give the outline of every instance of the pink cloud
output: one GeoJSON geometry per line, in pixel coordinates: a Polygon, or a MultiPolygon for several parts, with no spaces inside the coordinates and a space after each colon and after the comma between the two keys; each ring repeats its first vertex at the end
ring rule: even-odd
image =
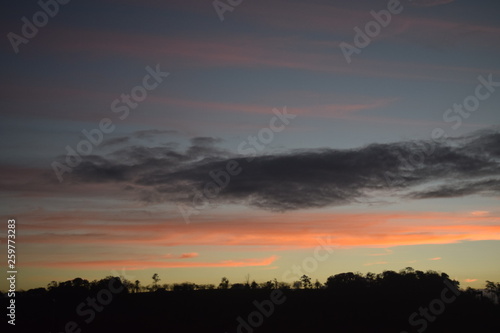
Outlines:
{"type": "MultiPolygon", "coordinates": [[[[17,215],[17,219],[22,220],[23,240],[26,250],[33,251],[33,257],[38,256],[40,244],[48,251],[53,247],[68,246],[74,248],[104,247],[108,249],[109,255],[101,260],[89,262],[87,251],[70,258],[60,255],[48,262],[41,257],[39,262],[25,262],[26,267],[33,266],[102,268],[112,266],[141,268],[146,267],[238,267],[270,265],[277,257],[273,256],[269,258],[211,262],[187,260],[196,257],[196,252],[185,252],[181,254],[164,256],[161,261],[156,256],[133,255],[133,249],[146,247],[205,246],[219,247],[238,246],[248,246],[251,251],[277,251],[317,247],[320,239],[334,247],[347,248],[387,248],[406,245],[431,244],[446,244],[467,241],[490,240],[500,240],[500,217],[479,217],[460,213],[424,212],[410,212],[406,213],[382,212],[370,214],[334,213],[290,213],[232,217],[228,215],[207,216],[204,221],[190,225],[183,223],[182,218],[166,218],[160,214],[118,214],[107,210],[53,212],[42,210],[36,210],[31,212],[17,215]],[[131,253],[116,251],[117,245],[130,249],[131,253]]],[[[386,261],[378,261],[367,265],[382,264],[386,261]]]]}
{"type": "Polygon", "coordinates": [[[199,255],[200,254],[194,252],[192,253],[183,253],[180,257],[181,259],[190,258],[198,257],[199,255]]]}
{"type": "MultiPolygon", "coordinates": [[[[62,51],[70,53],[92,52],[95,57],[111,57],[115,56],[137,58],[153,63],[160,57],[177,68],[182,66],[193,67],[228,67],[237,66],[249,68],[257,68],[268,67],[315,71],[327,73],[361,75],[359,76],[421,79],[443,81],[451,80],[452,69],[445,66],[430,66],[399,62],[379,60],[369,60],[359,59],[356,66],[346,66],[345,60],[340,51],[333,53],[329,50],[333,47],[337,48],[340,40],[329,45],[324,42],[319,42],[301,38],[262,38],[251,35],[228,35],[222,40],[214,40],[207,38],[185,36],[181,38],[91,30],[80,30],[56,29],[52,32],[53,40],[44,44],[48,52],[62,51]]],[[[437,30],[442,31],[456,31],[463,28],[461,23],[445,22],[423,18],[408,18],[399,26],[397,22],[392,30],[404,33],[416,33],[419,37],[424,29],[430,29],[433,34],[437,30]]],[[[500,30],[484,26],[467,27],[471,29],[493,35],[500,30]]],[[[324,10],[325,8],[307,4],[307,13],[324,10]]],[[[349,27],[349,36],[352,32],[352,17],[342,27],[349,27]]],[[[318,23],[319,19],[315,18],[311,20],[311,27],[318,23]]],[[[339,22],[331,17],[324,18],[330,22],[339,22]]],[[[322,32],[325,27],[318,27],[322,32]]],[[[426,37],[432,34],[425,32],[426,37]]],[[[304,15],[304,11],[296,14],[304,15]]],[[[290,9],[286,12],[291,15],[290,9]]],[[[332,7],[330,11],[337,10],[332,7]]]]}
{"type": "Polygon", "coordinates": [[[192,253],[184,253],[180,255],[176,255],[168,254],[163,256],[163,258],[168,259],[184,259],[198,257],[199,255],[200,254],[194,252],[192,253]]]}
{"type": "Polygon", "coordinates": [[[500,217],[490,217],[486,222],[484,218],[451,213],[388,213],[366,214],[335,214],[291,213],[256,219],[249,217],[236,218],[219,216],[216,220],[199,223],[195,228],[186,226],[181,220],[175,219],[168,220],[158,217],[116,215],[104,212],[78,211],[63,213],[54,213],[43,211],[35,211],[18,216],[24,220],[23,228],[30,232],[24,236],[24,243],[67,244],[148,244],[161,246],[198,245],[210,245],[219,246],[242,245],[259,247],[268,246],[292,248],[313,247],[317,245],[319,238],[331,237],[332,243],[345,247],[389,247],[403,245],[456,243],[462,241],[485,240],[500,240],[500,217]]]}
{"type": "MultiPolygon", "coordinates": [[[[391,98],[378,99],[355,103],[340,103],[312,106],[308,108],[303,108],[297,107],[293,108],[293,113],[301,115],[329,117],[349,118],[350,114],[359,111],[382,108],[391,104],[397,99],[391,98]]],[[[256,105],[207,101],[198,101],[185,99],[181,99],[169,97],[159,97],[151,96],[149,101],[166,105],[172,105],[203,110],[221,111],[235,113],[233,112],[264,114],[270,114],[272,108],[266,105],[256,105]]]]}

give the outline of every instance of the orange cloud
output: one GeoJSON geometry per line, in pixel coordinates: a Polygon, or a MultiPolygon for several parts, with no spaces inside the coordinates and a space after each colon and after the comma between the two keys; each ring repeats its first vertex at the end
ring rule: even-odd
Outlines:
{"type": "Polygon", "coordinates": [[[385,248],[404,245],[457,243],[462,241],[500,240],[500,218],[496,217],[485,218],[457,213],[413,213],[341,214],[297,213],[276,214],[269,217],[242,217],[236,218],[217,216],[213,221],[208,219],[200,223],[186,225],[180,218],[167,220],[160,217],[151,217],[146,215],[130,216],[100,212],[78,211],[66,213],[56,213],[36,211],[32,213],[20,215],[24,220],[23,229],[28,232],[22,237],[25,243],[41,244],[148,244],[158,246],[190,246],[209,245],[218,246],[245,245],[257,248],[268,246],[283,248],[296,248],[315,247],[321,238],[329,238],[331,243],[343,247],[378,247],[385,248]]]}
{"type": "MultiPolygon", "coordinates": [[[[15,217],[22,222],[23,242],[26,251],[32,251],[32,259],[40,255],[41,262],[24,263],[25,267],[32,266],[100,268],[113,266],[141,268],[146,267],[237,267],[270,265],[277,257],[233,261],[207,262],[194,262],[187,259],[196,257],[197,252],[185,252],[179,255],[167,255],[160,260],[156,257],[145,257],[134,253],[134,248],[152,247],[157,251],[163,247],[186,247],[209,246],[216,247],[245,246],[251,251],[274,251],[316,247],[322,241],[334,247],[349,248],[389,248],[397,246],[425,244],[446,244],[467,241],[490,240],[500,240],[500,217],[484,217],[460,213],[429,212],[354,214],[298,212],[278,214],[253,213],[234,216],[221,214],[214,216],[206,216],[198,222],[186,225],[180,217],[167,219],[163,214],[132,212],[116,213],[112,210],[52,212],[43,210],[37,210],[19,215],[15,217]],[[109,260],[87,262],[88,255],[86,251],[71,257],[58,254],[51,262],[44,261],[38,249],[42,244],[46,252],[65,246],[73,249],[95,247],[107,249],[109,260]],[[119,251],[120,246],[131,250],[119,251]]],[[[385,251],[374,255],[390,254],[390,249],[385,251]]],[[[386,261],[380,261],[366,265],[382,264],[386,261]]]]}
{"type": "Polygon", "coordinates": [[[479,279],[465,279],[464,281],[468,283],[477,281],[479,279]]]}
{"type": "Polygon", "coordinates": [[[183,253],[180,257],[181,259],[188,258],[192,258],[200,256],[199,255],[199,254],[194,252],[192,253],[183,253]]]}
{"type": "Polygon", "coordinates": [[[163,256],[163,258],[168,259],[182,259],[198,257],[199,255],[200,254],[194,252],[192,253],[184,253],[180,255],[176,255],[168,254],[163,256]]]}
{"type": "Polygon", "coordinates": [[[440,260],[443,258],[439,257],[434,257],[436,258],[430,258],[427,260],[434,261],[440,260]]]}

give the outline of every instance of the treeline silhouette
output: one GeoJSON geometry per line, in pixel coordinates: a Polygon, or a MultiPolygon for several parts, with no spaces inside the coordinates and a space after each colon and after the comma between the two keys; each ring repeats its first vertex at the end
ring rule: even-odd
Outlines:
{"type": "MultiPolygon", "coordinates": [[[[486,281],[485,290],[459,289],[459,281],[451,280],[447,274],[430,271],[424,272],[408,267],[398,272],[386,271],[379,274],[370,273],[364,274],[350,272],[332,275],[323,283],[304,275],[294,283],[281,282],[274,279],[263,283],[251,282],[248,276],[244,282],[231,284],[227,278],[222,278],[218,285],[186,283],[162,284],[159,274],[153,274],[152,283],[144,286],[138,280],[130,281],[122,277],[109,276],[101,280],[90,281],[81,278],[60,282],[53,281],[45,288],[38,288],[16,293],[16,332],[67,332],[71,333],[92,332],[237,332],[241,333],[278,332],[440,332],[500,332],[500,307],[497,300],[500,295],[500,283],[486,281]]],[[[7,306],[7,298],[3,297],[2,306],[7,306]]]]}

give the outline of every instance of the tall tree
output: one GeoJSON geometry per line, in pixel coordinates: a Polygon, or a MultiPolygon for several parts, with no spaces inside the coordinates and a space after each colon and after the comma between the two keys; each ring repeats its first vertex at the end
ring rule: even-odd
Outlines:
{"type": "Polygon", "coordinates": [[[159,273],[154,273],[153,277],[152,275],[153,283],[152,289],[154,290],[157,290],[158,288],[158,282],[161,280],[158,274],[159,273]]]}
{"type": "Polygon", "coordinates": [[[311,278],[308,276],[304,274],[300,279],[304,288],[307,289],[311,289],[312,287],[311,278]]]}
{"type": "Polygon", "coordinates": [[[229,287],[229,280],[225,277],[224,276],[221,280],[221,281],[218,288],[221,289],[228,289],[229,287]]]}

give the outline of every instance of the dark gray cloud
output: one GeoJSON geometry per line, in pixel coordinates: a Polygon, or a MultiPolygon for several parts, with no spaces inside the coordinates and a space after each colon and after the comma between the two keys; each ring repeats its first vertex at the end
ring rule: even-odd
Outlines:
{"type": "Polygon", "coordinates": [[[500,133],[495,131],[485,131],[467,136],[440,141],[417,141],[370,145],[356,149],[332,149],[296,150],[284,154],[264,156],[234,156],[215,145],[221,141],[213,138],[193,138],[188,148],[180,152],[174,144],[151,148],[133,146],[117,151],[106,157],[87,158],[71,173],[78,181],[95,182],[120,182],[137,192],[141,199],[148,202],[181,202],[192,204],[195,193],[212,193],[216,180],[225,185],[217,195],[202,199],[211,204],[228,203],[239,203],[279,211],[347,204],[371,198],[378,193],[414,199],[461,196],[474,194],[491,195],[500,195],[500,133]],[[242,170],[240,174],[227,177],[222,171],[227,169],[229,161],[236,161],[242,170]],[[209,192],[203,192],[208,185],[209,192]]]}
{"type": "Polygon", "coordinates": [[[124,144],[129,142],[130,138],[128,137],[117,137],[115,138],[111,138],[105,141],[99,146],[104,147],[116,145],[119,145],[124,144]]]}
{"type": "Polygon", "coordinates": [[[411,193],[408,197],[416,199],[441,198],[447,198],[477,194],[486,195],[500,195],[500,177],[471,182],[459,182],[430,188],[432,189],[411,193]]]}
{"type": "Polygon", "coordinates": [[[101,147],[105,147],[109,146],[126,144],[130,142],[135,139],[150,141],[159,137],[163,136],[167,134],[176,134],[179,132],[172,130],[165,130],[152,129],[148,130],[141,130],[133,132],[130,136],[123,136],[111,138],[104,141],[101,145],[101,147]]]}
{"type": "Polygon", "coordinates": [[[155,137],[159,135],[172,134],[177,134],[178,132],[174,130],[165,130],[152,129],[148,130],[142,130],[134,132],[132,135],[133,136],[140,139],[149,139],[155,137]]]}

